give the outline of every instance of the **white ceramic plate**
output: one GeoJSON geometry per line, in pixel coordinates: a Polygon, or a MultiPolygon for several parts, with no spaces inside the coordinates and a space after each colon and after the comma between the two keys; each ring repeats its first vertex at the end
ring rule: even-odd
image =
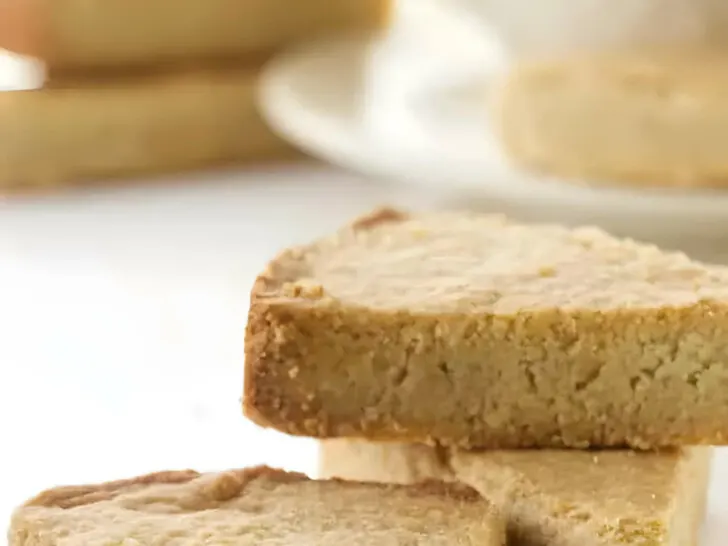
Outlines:
{"type": "Polygon", "coordinates": [[[371,115],[381,94],[370,92],[378,83],[377,76],[392,70],[391,65],[379,73],[371,52],[380,50],[382,38],[349,37],[333,39],[301,46],[282,55],[269,64],[261,80],[260,101],[263,114],[277,132],[313,155],[356,171],[446,191],[456,202],[538,220],[598,224],[618,234],[651,240],[665,246],[685,250],[699,257],[717,260],[728,259],[728,191],[631,190],[593,185],[580,185],[513,169],[503,157],[489,127],[485,105],[489,85],[486,77],[448,78],[450,85],[412,96],[409,106],[403,105],[389,116],[371,115]],[[382,120],[392,119],[390,126],[383,126],[382,120]]]}

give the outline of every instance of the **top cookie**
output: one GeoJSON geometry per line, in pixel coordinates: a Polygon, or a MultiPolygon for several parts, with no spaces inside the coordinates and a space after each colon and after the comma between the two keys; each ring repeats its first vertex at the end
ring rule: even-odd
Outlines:
{"type": "Polygon", "coordinates": [[[258,279],[253,290],[246,344],[245,413],[257,422],[291,433],[320,437],[361,436],[378,439],[430,440],[469,447],[571,446],[673,446],[688,443],[722,443],[728,431],[728,395],[724,395],[728,357],[728,269],[696,263],[682,254],[663,252],[653,246],[617,239],[595,228],[570,229],[549,225],[520,225],[500,217],[457,213],[434,213],[415,216],[385,208],[312,245],[282,252],[258,279]]]}

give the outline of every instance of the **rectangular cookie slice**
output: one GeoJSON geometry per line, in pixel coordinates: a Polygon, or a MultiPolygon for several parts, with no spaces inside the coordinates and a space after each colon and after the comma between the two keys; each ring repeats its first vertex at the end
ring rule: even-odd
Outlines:
{"type": "Polygon", "coordinates": [[[696,447],[659,454],[628,451],[528,450],[473,452],[454,450],[449,452],[422,445],[391,443],[372,443],[356,440],[329,440],[321,442],[320,471],[321,476],[404,484],[432,477],[442,480],[458,480],[475,488],[495,504],[507,520],[509,545],[526,546],[696,546],[706,507],[711,447],[696,447]]]}
{"type": "Polygon", "coordinates": [[[493,107],[494,126],[506,153],[515,165],[585,183],[644,186],[721,187],[728,185],[728,157],[725,144],[728,134],[728,76],[728,55],[723,51],[686,51],[685,50],[565,55],[559,58],[521,64],[508,74],[496,91],[493,107]]]}
{"type": "Polygon", "coordinates": [[[338,480],[312,481],[302,475],[260,467],[217,474],[201,475],[192,471],[159,473],[128,480],[88,486],[58,488],[46,491],[17,510],[13,516],[8,546],[135,546],[163,544],[174,546],[269,546],[394,546],[408,544],[427,546],[505,546],[505,525],[489,503],[470,487],[433,481],[409,486],[356,483],[338,480]]]}
{"type": "Polygon", "coordinates": [[[51,88],[0,93],[0,189],[29,189],[54,187],[87,180],[165,173],[278,157],[298,157],[298,153],[274,134],[263,121],[254,102],[258,68],[225,65],[205,70],[188,70],[177,73],[157,71],[126,77],[85,80],[56,81],[51,88]]]}
{"type": "Polygon", "coordinates": [[[89,70],[126,68],[139,65],[155,65],[223,58],[239,58],[271,51],[295,42],[346,29],[368,29],[382,25],[387,13],[388,0],[307,0],[154,0],[153,4],[147,0],[0,0],[0,48],[42,59],[53,70],[89,70]]]}
{"type": "Polygon", "coordinates": [[[699,444],[723,445],[728,438],[728,268],[701,264],[683,255],[616,238],[594,228],[569,229],[552,225],[521,225],[497,216],[449,212],[414,215],[383,209],[318,242],[284,251],[270,263],[253,286],[246,338],[244,413],[256,423],[291,434],[322,438],[361,438],[438,444],[477,448],[566,447],[666,447],[699,444]]]}

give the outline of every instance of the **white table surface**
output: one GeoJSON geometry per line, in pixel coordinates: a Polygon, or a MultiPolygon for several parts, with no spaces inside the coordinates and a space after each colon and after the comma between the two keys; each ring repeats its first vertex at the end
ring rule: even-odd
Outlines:
{"type": "MultiPolygon", "coordinates": [[[[0,202],[0,430],[3,440],[0,469],[0,513],[4,519],[22,499],[52,485],[104,480],[168,468],[221,469],[264,462],[290,469],[315,472],[315,443],[260,430],[242,418],[239,403],[242,385],[243,335],[250,287],[256,273],[279,248],[328,232],[355,215],[387,202],[417,208],[430,206],[435,199],[417,190],[387,187],[321,167],[288,166],[218,174],[180,184],[87,191],[0,202]]],[[[728,474],[721,458],[712,494],[718,499],[728,474]]],[[[713,520],[725,520],[726,512],[710,515],[713,520]]]]}
{"type": "Polygon", "coordinates": [[[166,468],[222,469],[262,462],[309,472],[314,470],[315,444],[258,429],[242,418],[239,401],[242,392],[243,336],[250,287],[256,274],[277,250],[297,241],[302,242],[336,228],[351,217],[386,202],[417,204],[422,198],[331,170],[309,166],[272,168],[222,173],[181,184],[81,192],[0,202],[0,430],[3,439],[0,460],[0,514],[4,519],[23,498],[51,485],[104,480],[166,468]]]}

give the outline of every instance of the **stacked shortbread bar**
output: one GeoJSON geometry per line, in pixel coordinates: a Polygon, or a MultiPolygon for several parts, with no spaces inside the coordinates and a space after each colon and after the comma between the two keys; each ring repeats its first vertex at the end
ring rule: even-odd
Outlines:
{"type": "Polygon", "coordinates": [[[44,61],[48,79],[43,89],[0,93],[0,189],[27,189],[130,175],[169,172],[255,160],[300,157],[298,153],[271,132],[260,117],[255,104],[254,82],[262,64],[276,51],[295,42],[333,32],[368,31],[384,24],[388,0],[299,0],[0,0],[0,47],[44,61]]]}
{"type": "Polygon", "coordinates": [[[312,245],[283,251],[259,277],[253,290],[246,344],[245,414],[259,424],[293,434],[323,439],[321,471],[325,476],[403,483],[432,478],[465,482],[495,504],[506,518],[512,544],[534,546],[695,545],[704,510],[712,444],[725,444],[728,434],[728,269],[692,262],[687,256],[612,237],[597,229],[517,224],[500,217],[452,213],[410,214],[383,209],[312,245]]]}
{"type": "Polygon", "coordinates": [[[370,484],[335,480],[312,481],[303,475],[262,467],[202,475],[192,471],[158,473],[127,480],[80,487],[62,487],[47,491],[29,501],[15,513],[9,535],[10,546],[341,546],[397,546],[404,545],[441,546],[505,546],[505,524],[495,509],[472,488],[461,484],[430,481],[411,486],[370,484]]]}
{"type": "Polygon", "coordinates": [[[409,214],[384,208],[313,244],[284,251],[270,263],[253,286],[246,340],[244,411],[255,423],[295,435],[322,439],[321,481],[264,467],[204,475],[193,472],[169,472],[98,485],[52,489],[27,502],[13,517],[10,546],[284,545],[423,546],[695,546],[705,511],[712,444],[726,444],[728,428],[728,268],[697,263],[684,256],[608,235],[598,229],[516,224],[500,217],[460,213],[409,214]]]}

